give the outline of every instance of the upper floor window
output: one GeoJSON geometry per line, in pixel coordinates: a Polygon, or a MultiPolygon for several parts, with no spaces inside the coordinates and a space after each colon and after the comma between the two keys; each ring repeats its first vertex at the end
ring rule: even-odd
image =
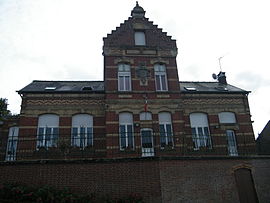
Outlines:
{"type": "Polygon", "coordinates": [[[119,124],[120,146],[120,150],[122,150],[129,147],[130,148],[134,149],[134,144],[133,127],[133,115],[130,113],[120,113],[119,116],[119,124]]]}
{"type": "Polygon", "coordinates": [[[136,31],[134,35],[135,41],[135,45],[144,46],[146,45],[145,37],[145,33],[141,31],[136,31]]]}
{"type": "Polygon", "coordinates": [[[38,128],[37,143],[37,147],[56,147],[58,139],[59,129],[59,118],[57,115],[51,114],[46,114],[39,116],[38,123],[38,128]]]}
{"type": "Polygon", "coordinates": [[[85,114],[77,114],[72,117],[72,133],[71,142],[72,146],[81,147],[79,148],[84,148],[87,146],[92,146],[93,144],[93,118],[91,115],[85,114]]]}
{"type": "Polygon", "coordinates": [[[164,64],[155,64],[154,66],[155,76],[156,90],[159,91],[166,91],[168,90],[167,81],[166,68],[164,64]]]}
{"type": "Polygon", "coordinates": [[[121,63],[121,64],[118,65],[118,90],[121,91],[131,91],[131,80],[130,65],[121,63]]]}
{"type": "Polygon", "coordinates": [[[190,120],[192,133],[192,137],[194,145],[194,149],[197,150],[202,147],[206,147],[211,148],[212,145],[211,142],[209,130],[208,119],[206,114],[202,113],[193,113],[191,114],[190,115],[190,120]]]}
{"type": "Polygon", "coordinates": [[[9,132],[7,144],[6,157],[6,161],[15,161],[16,159],[16,155],[17,145],[18,139],[19,127],[11,127],[10,129],[9,127],[9,132]]]}
{"type": "Polygon", "coordinates": [[[236,123],[236,121],[235,114],[232,112],[222,112],[218,114],[219,118],[219,122],[225,124],[232,124],[236,123]]]}
{"type": "Polygon", "coordinates": [[[167,112],[163,112],[158,114],[159,120],[160,139],[161,148],[164,148],[166,146],[173,146],[173,133],[172,129],[171,114],[167,112]]]}

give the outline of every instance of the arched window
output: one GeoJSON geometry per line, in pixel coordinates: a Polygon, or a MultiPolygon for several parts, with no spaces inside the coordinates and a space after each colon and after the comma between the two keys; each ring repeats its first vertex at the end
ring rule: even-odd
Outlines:
{"type": "Polygon", "coordinates": [[[145,33],[141,31],[136,31],[134,35],[135,41],[135,45],[141,46],[145,46],[146,44],[145,37],[145,33]]]}
{"type": "Polygon", "coordinates": [[[118,64],[118,90],[121,91],[131,91],[131,80],[130,65],[128,64],[127,64],[122,63],[118,64]]]}
{"type": "Polygon", "coordinates": [[[165,148],[163,147],[167,146],[173,147],[173,134],[172,127],[171,114],[167,112],[162,112],[158,114],[159,120],[160,139],[161,148],[165,148]]]}
{"type": "Polygon", "coordinates": [[[124,112],[126,113],[120,113],[119,116],[119,127],[120,145],[120,150],[124,150],[126,148],[134,148],[134,144],[133,127],[133,115],[130,113],[124,112]]]}
{"type": "Polygon", "coordinates": [[[159,91],[166,91],[168,90],[167,79],[166,68],[164,64],[155,64],[154,66],[155,76],[156,90],[159,91]]]}
{"type": "Polygon", "coordinates": [[[7,144],[6,157],[6,161],[15,161],[16,159],[16,155],[17,145],[18,139],[19,127],[11,127],[10,129],[9,127],[9,132],[7,144]]]}
{"type": "Polygon", "coordinates": [[[38,124],[37,148],[42,147],[53,147],[57,146],[58,137],[59,131],[59,116],[52,114],[45,114],[40,116],[39,115],[38,124]]]}
{"type": "Polygon", "coordinates": [[[220,123],[227,124],[232,124],[236,123],[236,121],[235,114],[232,112],[222,112],[218,114],[219,120],[220,123]]]}
{"type": "Polygon", "coordinates": [[[91,115],[85,114],[77,114],[72,117],[72,133],[71,142],[72,146],[81,147],[79,148],[84,148],[87,146],[93,146],[93,118],[91,115]]]}
{"type": "Polygon", "coordinates": [[[212,148],[210,147],[212,146],[211,142],[209,130],[207,114],[201,113],[191,113],[190,116],[190,121],[192,132],[192,137],[194,145],[194,149],[197,150],[202,147],[212,148]]]}
{"type": "Polygon", "coordinates": [[[152,116],[151,112],[141,112],[140,115],[140,120],[143,120],[141,121],[146,120],[152,120],[152,116]]]}

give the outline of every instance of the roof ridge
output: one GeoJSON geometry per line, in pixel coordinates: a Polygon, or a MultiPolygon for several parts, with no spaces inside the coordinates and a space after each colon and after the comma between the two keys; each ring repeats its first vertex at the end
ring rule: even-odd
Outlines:
{"type": "Polygon", "coordinates": [[[183,82],[188,83],[217,83],[219,82],[207,81],[179,81],[179,83],[183,82]]]}
{"type": "Polygon", "coordinates": [[[102,80],[33,80],[33,82],[104,82],[104,80],[100,81],[102,80]]]}

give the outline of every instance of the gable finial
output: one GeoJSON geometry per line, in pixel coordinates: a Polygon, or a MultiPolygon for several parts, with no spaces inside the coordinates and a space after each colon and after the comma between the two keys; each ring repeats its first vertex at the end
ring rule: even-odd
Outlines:
{"type": "Polygon", "coordinates": [[[145,13],[144,9],[140,6],[139,5],[138,1],[136,1],[136,5],[133,9],[131,13],[131,16],[135,18],[143,18],[145,14],[145,13]]]}

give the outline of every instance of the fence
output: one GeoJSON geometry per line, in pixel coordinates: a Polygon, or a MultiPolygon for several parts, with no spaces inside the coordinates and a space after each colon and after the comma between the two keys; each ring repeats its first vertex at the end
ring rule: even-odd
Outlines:
{"type": "Polygon", "coordinates": [[[255,154],[255,147],[254,143],[245,141],[240,135],[238,138],[239,142],[228,142],[225,136],[223,137],[214,137],[203,135],[202,136],[196,135],[177,136],[167,133],[160,134],[149,131],[137,133],[104,134],[83,133],[74,135],[60,134],[51,134],[42,136],[38,135],[30,135],[22,137],[9,137],[6,141],[2,141],[0,152],[0,161],[31,160],[56,159],[79,159],[102,158],[119,158],[123,157],[127,158],[157,156],[215,156],[238,156],[251,154],[255,154]]]}

